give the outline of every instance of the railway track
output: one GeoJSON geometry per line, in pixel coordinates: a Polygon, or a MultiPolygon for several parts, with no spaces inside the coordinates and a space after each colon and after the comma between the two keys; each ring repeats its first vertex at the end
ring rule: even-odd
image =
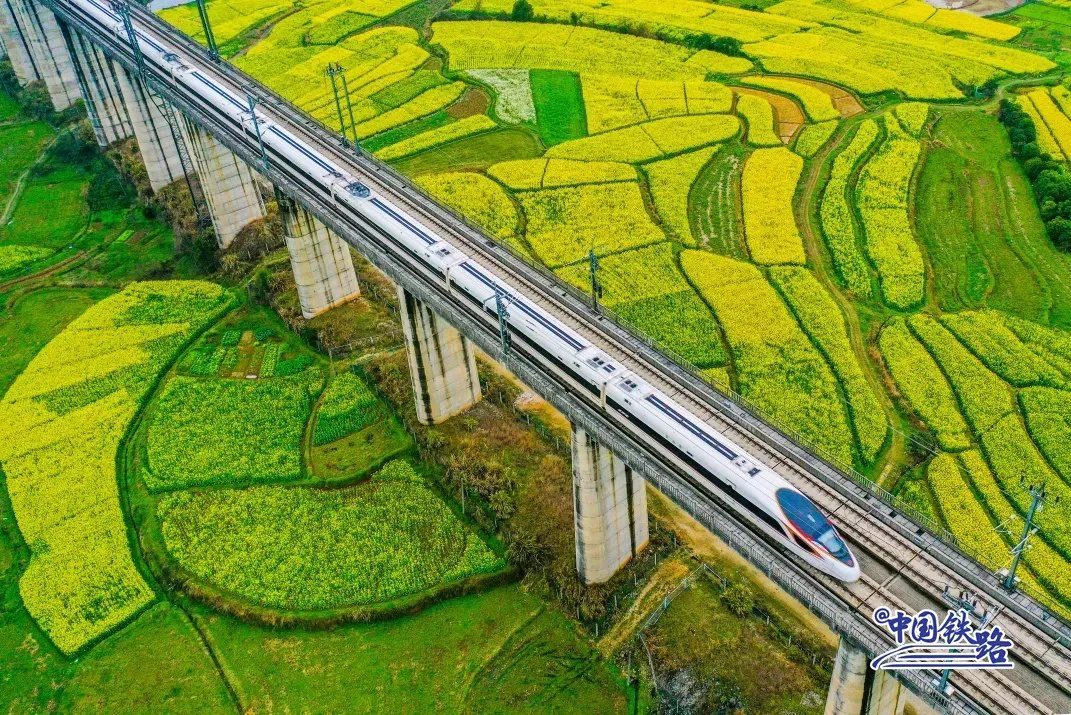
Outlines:
{"type": "MultiPolygon", "coordinates": [[[[258,110],[293,129],[324,155],[364,179],[375,190],[397,203],[531,300],[707,422],[774,468],[835,519],[844,537],[869,560],[862,580],[854,585],[806,573],[796,564],[797,578],[847,606],[873,642],[892,642],[890,637],[870,622],[870,615],[878,605],[917,611],[920,605],[940,608],[945,590],[972,592],[1016,643],[1015,653],[1028,671],[1038,677],[1031,683],[1004,674],[1008,671],[971,671],[954,675],[952,682],[970,705],[956,708],[955,712],[1044,713],[1071,711],[1071,627],[1054,619],[1029,599],[1000,592],[993,574],[940,541],[849,478],[820,461],[789,438],[613,322],[540,268],[531,266],[433,202],[390,169],[371,158],[340,148],[339,138],[266,89],[256,86],[255,92],[264,100],[258,110]],[[1042,699],[1032,693],[1039,680],[1045,685],[1042,699]]],[[[256,83],[229,65],[210,61],[204,50],[140,8],[131,8],[139,26],[184,48],[205,69],[239,92],[256,83]]],[[[233,128],[219,127],[248,159],[258,151],[248,135],[233,128]]],[[[131,68],[135,63],[121,38],[110,37],[110,49],[131,68]]],[[[308,199],[330,213],[321,187],[304,187],[308,199]]],[[[751,516],[729,507],[736,520],[751,523],[751,516]]],[[[167,84],[167,77],[155,76],[155,84],[167,84]]],[[[62,6],[62,0],[49,0],[49,4],[62,6]]],[[[186,105],[200,100],[185,98],[186,105]]]]}

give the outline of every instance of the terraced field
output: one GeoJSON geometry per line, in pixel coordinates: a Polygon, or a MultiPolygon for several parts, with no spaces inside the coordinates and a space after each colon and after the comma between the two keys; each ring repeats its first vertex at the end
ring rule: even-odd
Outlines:
{"type": "MultiPolygon", "coordinates": [[[[245,21],[219,0],[207,4],[238,64],[330,126],[362,138],[366,147],[415,177],[425,190],[487,228],[493,236],[582,289],[589,289],[589,253],[598,256],[604,305],[727,390],[735,390],[788,423],[846,466],[894,488],[902,475],[912,474],[911,505],[938,516],[988,563],[1008,559],[996,525],[1025,505],[1012,459],[1026,459],[1038,478],[1070,482],[1056,406],[1066,390],[1064,346],[1071,338],[1071,260],[1048,241],[1026,176],[1013,158],[989,96],[1004,83],[1036,122],[1039,146],[1056,158],[1071,157],[1071,90],[1054,79],[1066,56],[1057,32],[1038,25],[1065,16],[1063,8],[1035,3],[1003,20],[989,20],[911,0],[879,4],[857,0],[786,0],[755,10],[693,0],[531,0],[536,22],[514,21],[512,0],[461,0],[424,24],[392,25],[392,3],[349,0],[341,5],[285,6],[251,0],[245,21]],[[323,69],[329,61],[345,67],[356,113],[354,126],[338,124],[323,69]],[[952,498],[984,507],[993,535],[975,540],[953,515],[952,498]],[[1001,501],[988,498],[983,473],[1002,485],[1001,501]]],[[[1039,551],[1027,558],[1034,580],[1071,607],[1071,586],[1039,551]]],[[[1071,554],[1060,523],[1071,511],[1069,502],[1053,509],[1042,538],[1055,554],[1071,554]]],[[[197,35],[196,17],[188,5],[161,14],[197,35]]]]}

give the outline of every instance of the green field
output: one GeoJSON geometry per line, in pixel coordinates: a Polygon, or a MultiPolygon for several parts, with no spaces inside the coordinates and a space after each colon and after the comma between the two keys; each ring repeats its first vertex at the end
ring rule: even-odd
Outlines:
{"type": "MultiPolygon", "coordinates": [[[[586,255],[599,254],[604,306],[654,342],[698,368],[706,378],[736,389],[820,454],[896,490],[898,480],[924,515],[937,514],[926,478],[927,444],[979,447],[994,440],[981,427],[933,422],[979,400],[967,383],[957,386],[955,402],[935,407],[935,395],[902,386],[911,378],[897,362],[914,349],[897,331],[902,318],[989,309],[1061,331],[1071,328],[1071,259],[1051,245],[1025,172],[1009,154],[1008,136],[995,117],[996,99],[1040,78],[1066,83],[1068,9],[1039,1],[992,20],[913,7],[803,0],[730,9],[714,5],[697,18],[686,2],[666,2],[656,12],[638,4],[587,0],[532,0],[536,22],[513,21],[511,0],[459,0],[447,17],[432,17],[422,36],[403,29],[361,30],[334,45],[296,46],[297,28],[327,38],[341,20],[309,17],[251,40],[240,65],[300,105],[328,117],[323,82],[292,83],[309,65],[277,75],[287,62],[339,61],[359,82],[360,123],[390,127],[402,111],[412,119],[372,137],[365,148],[375,152],[410,138],[434,145],[392,163],[508,244],[585,291],[590,289],[586,255]],[[414,89],[470,81],[470,72],[506,111],[486,112],[498,129],[436,144],[437,136],[476,110],[463,94],[444,107],[414,89]],[[779,201],[771,205],[770,184],[778,171],[759,172],[764,157],[776,157],[786,167],[802,166],[798,181],[779,184],[779,201]],[[694,51],[697,32],[738,41],[739,52],[694,51]],[[800,159],[783,151],[755,154],[755,144],[796,146],[800,159]],[[799,276],[783,272],[784,263],[801,264],[799,276]],[[792,250],[769,251],[772,236],[792,250]],[[747,285],[749,300],[739,300],[738,280],[747,285]],[[558,159],[571,161],[564,184],[558,159]]],[[[1052,89],[1053,113],[1071,112],[1066,88],[1052,89]]],[[[1071,119],[1049,115],[1060,129],[1071,147],[1071,119]]],[[[938,354],[933,370],[945,380],[949,367],[938,354]]],[[[1007,561],[1007,553],[985,553],[985,562],[1007,561]]],[[[999,456],[982,451],[999,473],[999,456]]]]}

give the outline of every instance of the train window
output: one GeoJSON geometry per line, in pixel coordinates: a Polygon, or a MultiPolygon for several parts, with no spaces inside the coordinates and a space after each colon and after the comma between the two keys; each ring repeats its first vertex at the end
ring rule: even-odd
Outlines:
{"type": "Polygon", "coordinates": [[[355,196],[362,198],[368,198],[371,194],[369,188],[360,182],[353,182],[346,187],[349,192],[355,196]]]}
{"type": "Polygon", "coordinates": [[[790,532],[791,537],[798,547],[809,553],[814,554],[814,550],[796,534],[794,532],[790,532]]]}
{"type": "Polygon", "coordinates": [[[784,533],[784,529],[780,523],[766,512],[751,501],[738,493],[735,489],[728,485],[723,485],[723,491],[744,508],[772,528],[779,533],[784,533]]]}

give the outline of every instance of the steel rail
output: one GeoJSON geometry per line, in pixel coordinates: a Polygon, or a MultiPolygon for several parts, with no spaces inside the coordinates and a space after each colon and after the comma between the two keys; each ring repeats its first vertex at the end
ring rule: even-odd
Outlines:
{"type": "MultiPolygon", "coordinates": [[[[598,342],[641,362],[645,372],[653,372],[678,395],[685,394],[693,404],[706,400],[718,416],[724,416],[779,453],[887,527],[890,523],[922,551],[941,545],[939,552],[950,551],[948,567],[958,573],[965,562],[965,579],[987,582],[993,575],[899,513],[888,514],[887,507],[850,478],[827,466],[781,431],[762,423],[759,418],[606,316],[593,313],[586,299],[551,275],[490,242],[485,235],[410,186],[404,178],[368,156],[340,152],[335,134],[229,65],[208,60],[204,49],[142,9],[133,9],[140,28],[179,45],[202,70],[226,79],[236,93],[252,84],[266,101],[259,109],[301,135],[339,163],[372,175],[377,189],[403,202],[423,219],[446,231],[475,257],[506,273],[515,286],[519,280],[539,297],[532,301],[583,322],[601,338],[598,342]]],[[[571,394],[571,386],[554,383],[546,366],[501,354],[497,329],[465,313],[465,308],[444,296],[441,282],[399,262],[399,257],[373,238],[378,230],[374,225],[358,228],[341,216],[319,187],[301,186],[281,168],[271,165],[265,173],[283,190],[302,199],[317,216],[419,298],[431,304],[490,355],[499,359],[577,424],[605,437],[602,441],[638,469],[641,474],[772,577],[839,632],[874,654],[890,643],[866,617],[840,598],[829,585],[820,583],[744,527],[736,516],[690,484],[687,476],[664,455],[653,453],[617,425],[607,431],[605,414],[571,394]]],[[[175,105],[217,135],[231,150],[256,167],[261,155],[246,133],[219,122],[193,98],[177,93],[166,76],[146,78],[175,105]]],[[[914,691],[950,712],[970,713],[979,710],[969,699],[943,697],[926,677],[900,676],[914,691]]],[[[136,71],[124,37],[98,37],[115,60],[136,71]]],[[[67,21],[94,36],[98,34],[59,0],[44,0],[67,21]]],[[[1042,617],[1041,622],[1052,627],[1052,636],[1061,641],[1071,633],[1061,621],[1042,617]]],[[[1029,612],[1031,603],[1008,596],[1006,607],[1029,612]]]]}

